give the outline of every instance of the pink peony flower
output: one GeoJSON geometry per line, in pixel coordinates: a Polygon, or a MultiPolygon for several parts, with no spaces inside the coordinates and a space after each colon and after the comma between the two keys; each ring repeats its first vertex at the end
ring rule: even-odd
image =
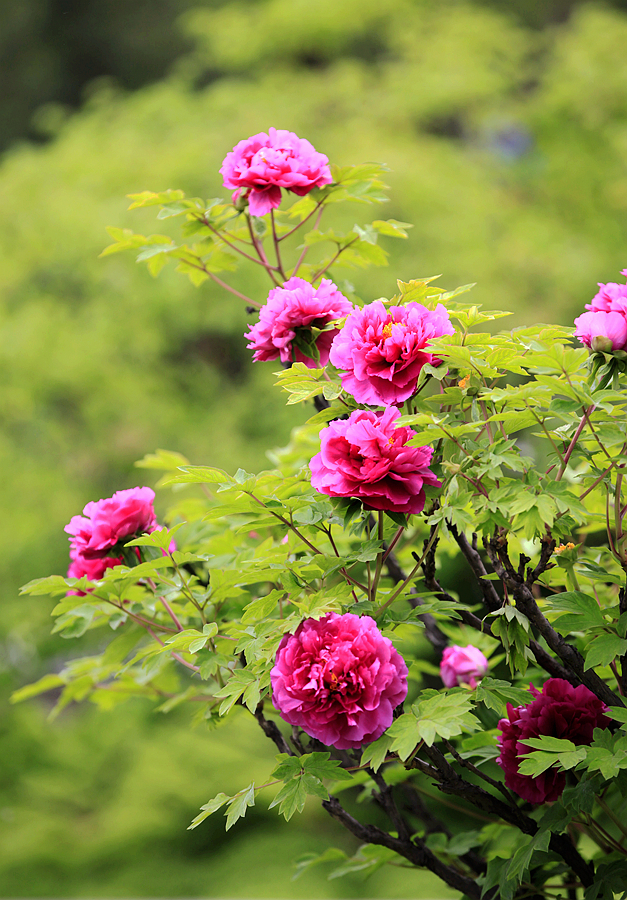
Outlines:
{"type": "Polygon", "coordinates": [[[508,718],[500,720],[499,724],[502,734],[499,738],[500,754],[496,761],[504,771],[506,785],[524,799],[534,803],[552,802],[558,799],[565,787],[565,774],[553,767],[536,777],[521,775],[518,770],[520,757],[533,749],[520,741],[545,735],[570,740],[576,745],[591,744],[594,728],[607,728],[611,721],[605,714],[608,707],[583,685],[574,688],[565,679],[551,678],[546,681],[541,692],[530,684],[530,690],[535,698],[529,704],[515,708],[507,704],[508,718]]]}
{"type": "Polygon", "coordinates": [[[306,195],[313,188],[331,183],[332,179],[327,157],[315,150],[309,142],[288,131],[271,127],[268,134],[261,133],[239,142],[226,156],[220,169],[225,187],[234,189],[233,202],[236,202],[242,192],[248,201],[250,215],[261,216],[280,205],[282,187],[300,196],[306,195]]]}
{"type": "Polygon", "coordinates": [[[301,728],[309,735],[327,745],[341,749],[358,748],[377,739],[392,723],[394,708],[404,700],[407,694],[407,668],[403,659],[389,640],[380,633],[374,620],[368,616],[330,613],[321,620],[308,619],[303,621],[293,635],[285,635],[281,640],[271,678],[274,705],[284,721],[301,728]]]}
{"type": "Polygon", "coordinates": [[[344,371],[341,377],[343,386],[358,402],[373,405],[401,404],[415,392],[419,374],[425,364],[438,365],[442,361],[428,351],[429,340],[454,333],[446,308],[439,303],[434,311],[416,302],[387,308],[378,300],[350,314],[331,346],[330,359],[334,366],[344,371]]]}
{"type": "Polygon", "coordinates": [[[271,290],[266,303],[260,310],[258,324],[249,327],[248,348],[254,350],[253,361],[262,361],[280,358],[282,362],[300,361],[311,367],[316,367],[318,361],[313,357],[318,353],[321,366],[328,362],[330,346],[338,330],[334,329],[322,332],[315,340],[311,327],[324,328],[331,321],[348,315],[353,309],[352,304],[343,296],[329,279],[323,279],[317,289],[300,277],[292,277],[282,286],[271,290]]]}
{"type": "Polygon", "coordinates": [[[116,492],[112,497],[88,503],[83,510],[84,516],[74,516],[64,530],[71,535],[71,557],[77,559],[77,554],[86,560],[100,559],[107,556],[109,550],[119,542],[130,539],[135,535],[154,532],[158,527],[153,505],[155,495],[153,490],[147,487],[138,487],[116,492]]]}
{"type": "MultiPolygon", "coordinates": [[[[586,346],[590,347],[594,351],[610,352],[627,349],[627,284],[621,285],[616,283],[598,284],[600,289],[590,304],[586,304],[586,312],[577,318],[574,323],[576,327],[575,336],[586,346]]],[[[627,269],[620,272],[627,277],[627,269]]]]}
{"type": "Polygon", "coordinates": [[[409,514],[421,513],[425,501],[424,484],[439,486],[440,482],[429,468],[433,452],[431,447],[406,446],[415,433],[410,427],[395,427],[394,423],[401,413],[394,407],[389,407],[381,413],[368,410],[354,410],[348,419],[331,422],[321,433],[321,450],[311,460],[311,484],[320,492],[335,497],[351,497],[361,500],[365,508],[409,514]]]}
{"type": "Polygon", "coordinates": [[[480,650],[472,645],[467,645],[466,648],[456,645],[445,648],[440,665],[440,672],[443,683],[448,688],[467,683],[472,689],[476,688],[478,681],[487,673],[489,665],[487,658],[480,650]]]}
{"type": "Polygon", "coordinates": [[[608,352],[627,349],[627,315],[613,311],[587,311],[577,318],[574,323],[576,327],[575,336],[585,345],[596,351],[608,352]]]}
{"type": "MultiPolygon", "coordinates": [[[[102,578],[106,570],[115,566],[123,564],[123,557],[107,557],[92,559],[85,558],[75,550],[70,553],[72,559],[66,576],[79,579],[85,576],[91,581],[96,581],[102,578]]],[[[67,595],[86,596],[86,592],[82,591],[70,590],[67,595]]]]}
{"type": "MultiPolygon", "coordinates": [[[[627,313],[627,284],[622,285],[617,283],[598,283],[599,291],[595,296],[590,304],[586,304],[585,308],[590,311],[613,312],[620,312],[627,313]]],[[[622,275],[627,277],[627,269],[620,271],[622,275]]]]}

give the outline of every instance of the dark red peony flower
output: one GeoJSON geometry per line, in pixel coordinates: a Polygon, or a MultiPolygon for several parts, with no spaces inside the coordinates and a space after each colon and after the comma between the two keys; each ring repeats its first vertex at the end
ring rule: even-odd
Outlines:
{"type": "Polygon", "coordinates": [[[392,723],[394,708],[405,699],[407,692],[407,666],[389,639],[381,634],[374,620],[368,616],[330,613],[318,621],[311,619],[304,620],[293,635],[285,635],[280,643],[271,677],[274,706],[286,722],[300,727],[309,735],[327,745],[341,749],[358,748],[377,739],[392,723]]]}
{"type": "Polygon", "coordinates": [[[508,718],[500,720],[499,724],[502,734],[499,738],[500,752],[497,762],[505,772],[505,784],[522,798],[533,803],[541,803],[558,800],[565,786],[565,774],[553,767],[536,777],[521,775],[518,770],[520,757],[533,749],[520,741],[547,735],[572,741],[576,745],[586,745],[592,742],[594,728],[607,728],[611,721],[605,714],[607,706],[583,685],[574,688],[564,679],[552,678],[546,681],[541,692],[530,684],[530,690],[535,699],[525,706],[515,708],[507,704],[508,718]]]}

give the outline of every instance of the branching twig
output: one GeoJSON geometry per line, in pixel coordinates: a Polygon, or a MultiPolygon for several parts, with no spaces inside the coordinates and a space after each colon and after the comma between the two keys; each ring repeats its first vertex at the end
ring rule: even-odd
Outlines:
{"type": "Polygon", "coordinates": [[[341,823],[349,831],[360,840],[367,843],[388,847],[417,866],[429,869],[448,885],[465,894],[472,900],[480,900],[481,890],[474,880],[462,874],[451,866],[447,866],[434,855],[419,838],[403,841],[370,824],[362,824],[347,812],[336,797],[331,796],[328,800],[322,802],[323,806],[331,816],[341,823]]]}

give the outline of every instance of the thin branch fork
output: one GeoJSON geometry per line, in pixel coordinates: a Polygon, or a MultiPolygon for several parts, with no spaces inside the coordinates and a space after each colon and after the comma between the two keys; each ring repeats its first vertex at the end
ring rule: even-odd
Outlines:
{"type": "MultiPolygon", "coordinates": [[[[482,591],[486,608],[492,613],[502,607],[502,602],[492,582],[485,577],[489,574],[477,548],[477,535],[473,532],[471,544],[463,532],[459,532],[455,525],[447,521],[447,526],[474,574],[482,591]]],[[[536,641],[532,639],[528,644],[537,662],[551,676],[564,679],[577,686],[582,682],[573,672],[563,666],[556,660],[536,641]]],[[[467,610],[461,609],[459,613],[463,622],[493,637],[489,624],[475,616],[467,610]]],[[[430,590],[437,590],[439,598],[455,602],[453,598],[442,589],[435,578],[435,565],[433,561],[432,570],[425,569],[426,583],[430,590]]],[[[543,545],[541,558],[537,566],[528,577],[529,587],[546,570],[552,550],[547,556],[543,545]]],[[[521,557],[521,561],[527,557],[521,557]]]]}
{"type": "MultiPolygon", "coordinates": [[[[460,777],[436,746],[424,747],[424,751],[433,764],[438,773],[439,789],[444,792],[460,796],[479,809],[497,816],[513,825],[525,834],[534,836],[538,830],[538,824],[518,808],[508,805],[479,786],[466,781],[460,777]]],[[[553,833],[550,839],[550,849],[559,854],[580,880],[584,886],[591,886],[594,880],[594,871],[591,865],[583,859],[567,836],[553,833]]],[[[415,765],[417,758],[413,759],[411,765],[415,765]]]]}
{"type": "Polygon", "coordinates": [[[472,900],[481,900],[481,889],[474,880],[464,875],[454,868],[443,863],[432,853],[420,839],[402,840],[393,836],[373,825],[360,823],[342,807],[337,797],[332,796],[328,799],[321,802],[326,811],[356,837],[363,842],[387,847],[400,855],[416,866],[429,869],[448,885],[465,894],[472,900]]]}
{"type": "Polygon", "coordinates": [[[540,563],[533,572],[528,571],[527,578],[523,581],[513,566],[508,554],[507,541],[504,537],[496,537],[484,540],[484,545],[495,570],[507,585],[513,596],[516,606],[529,620],[545,640],[550,648],[577,677],[584,684],[598,697],[609,706],[623,706],[622,701],[592,669],[584,671],[584,659],[577,649],[566,641],[550,624],[539,608],[531,590],[533,581],[541,567],[542,557],[547,558],[553,550],[554,540],[545,537],[540,563]]]}

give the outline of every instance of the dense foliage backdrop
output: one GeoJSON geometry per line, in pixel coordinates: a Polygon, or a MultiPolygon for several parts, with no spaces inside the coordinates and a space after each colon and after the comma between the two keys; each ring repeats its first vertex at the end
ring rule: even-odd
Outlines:
{"type": "MultiPolygon", "coordinates": [[[[135,19],[124,4],[46,4],[19,5],[29,22],[53,21],[60,35],[83,18],[95,42],[95,21],[107,23],[118,69],[85,68],[82,78],[113,74],[118,81],[94,82],[78,113],[50,104],[35,117],[40,144],[13,144],[0,167],[0,318],[2,514],[0,518],[3,647],[0,800],[0,881],[5,896],[293,895],[295,889],[316,896],[360,895],[358,880],[326,883],[322,874],[290,886],[282,860],[269,868],[266,884],[228,871],[245,841],[265,864],[280,841],[284,858],[310,848],[328,821],[310,813],[311,835],[267,831],[262,809],[225,845],[219,820],[190,836],[184,829],[201,801],[212,794],[212,760],[224,753],[223,734],[180,731],[176,712],[161,720],[136,705],[123,707],[104,723],[97,712],[67,712],[51,726],[42,707],[8,707],[9,689],[61,664],[66,645],[48,636],[50,604],[37,598],[16,599],[20,582],[68,566],[64,524],[88,501],[145,480],[132,462],[160,445],[177,449],[198,463],[252,469],[263,467],[265,447],[287,443],[291,426],[303,418],[272,387],[274,364],[251,365],[242,335],[247,319],[243,309],[207,284],[197,290],[166,270],[156,282],[124,256],[98,260],[110,224],[152,228],[151,216],[125,212],[125,193],[171,187],[208,197],[225,194],[217,173],[221,160],[238,139],[274,125],[298,132],[339,164],[372,160],[388,163],[392,198],[384,216],[417,223],[407,243],[392,247],[395,278],[443,272],[448,285],[476,281],[475,301],[514,310],[519,324],[549,318],[567,325],[595,291],[596,281],[616,281],[623,266],[627,204],[627,15],[619,8],[587,4],[477,3],[392,0],[384,7],[370,0],[323,0],[315,5],[279,0],[204,5],[172,0],[135,19]],[[160,772],[184,769],[190,777],[165,783],[160,772]],[[170,22],[181,12],[181,31],[170,32],[170,22]]],[[[31,79],[20,110],[48,100],[71,106],[80,98],[80,76],[65,95],[49,75],[31,79]]],[[[369,896],[430,896],[430,885],[401,874],[393,886],[376,874],[365,889],[369,896]]],[[[393,290],[391,269],[345,272],[360,296],[371,299],[393,290]]],[[[263,302],[267,287],[246,272],[240,285],[263,302]]],[[[3,106],[15,136],[27,134],[26,117],[3,106]]],[[[49,32],[41,25],[42,45],[53,61],[49,32]]],[[[24,34],[24,19],[16,20],[14,35],[24,34]]],[[[84,56],[97,58],[83,39],[84,56]]]]}

